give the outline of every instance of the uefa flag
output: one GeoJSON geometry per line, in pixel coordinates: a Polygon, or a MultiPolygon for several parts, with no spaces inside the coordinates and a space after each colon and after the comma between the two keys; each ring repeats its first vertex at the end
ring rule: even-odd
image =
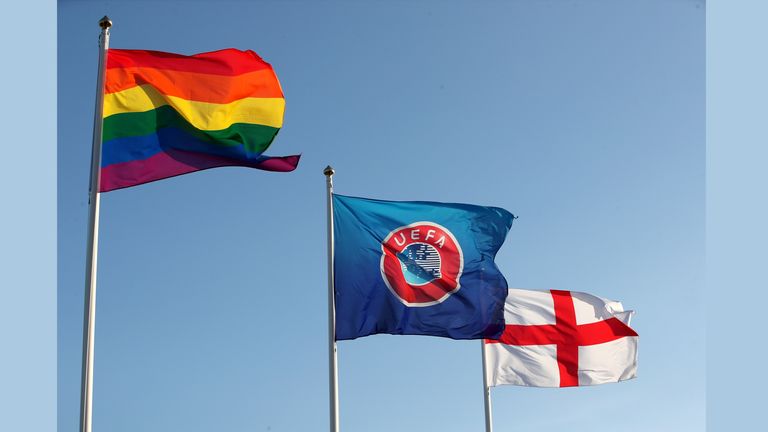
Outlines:
{"type": "Polygon", "coordinates": [[[379,333],[406,335],[424,335],[463,339],[497,338],[504,330],[504,306],[508,284],[494,262],[495,255],[503,243],[515,216],[502,208],[430,202],[395,202],[333,195],[335,249],[334,258],[336,323],[336,340],[347,340],[379,333]]]}

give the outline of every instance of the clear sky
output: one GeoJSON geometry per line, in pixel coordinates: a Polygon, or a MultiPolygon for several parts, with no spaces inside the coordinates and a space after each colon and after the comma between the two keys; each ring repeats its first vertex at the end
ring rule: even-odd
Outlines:
{"type": "MultiPolygon", "coordinates": [[[[285,125],[269,152],[275,155],[303,153],[302,163],[295,173],[279,174],[239,168],[216,169],[105,194],[102,198],[96,349],[94,431],[311,431],[327,429],[326,285],[324,165],[333,164],[338,193],[386,199],[463,202],[504,207],[519,216],[496,260],[511,287],[583,291],[618,300],[638,312],[632,325],[641,335],[638,379],[590,388],[550,389],[503,387],[493,389],[495,431],[592,431],[600,427],[624,431],[699,431],[704,429],[704,349],[703,336],[705,111],[704,80],[704,3],[696,0],[582,1],[260,2],[60,2],[58,23],[59,253],[59,431],[74,432],[78,428],[87,193],[97,55],[98,18],[107,13],[113,20],[111,46],[193,53],[229,47],[253,49],[274,65],[287,99],[285,125]]],[[[483,429],[480,342],[418,337],[379,335],[338,344],[342,431],[475,431],[483,429]]]]}

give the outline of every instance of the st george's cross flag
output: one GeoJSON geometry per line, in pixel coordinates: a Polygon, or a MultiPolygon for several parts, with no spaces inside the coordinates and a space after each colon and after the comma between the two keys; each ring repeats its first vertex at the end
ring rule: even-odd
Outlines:
{"type": "Polygon", "coordinates": [[[593,385],[627,380],[636,377],[638,334],[628,326],[633,311],[624,311],[621,303],[600,298],[589,294],[559,290],[541,291],[510,289],[506,302],[504,315],[506,324],[505,330],[499,340],[485,340],[487,378],[490,387],[507,384],[540,387],[564,387],[593,385]]]}
{"type": "Polygon", "coordinates": [[[336,324],[335,340],[348,340],[379,333],[402,335],[424,335],[463,339],[479,339],[499,336],[504,328],[504,302],[507,295],[507,282],[494,262],[495,255],[503,243],[515,216],[502,208],[431,202],[395,202],[333,195],[335,249],[334,258],[336,324]]]}

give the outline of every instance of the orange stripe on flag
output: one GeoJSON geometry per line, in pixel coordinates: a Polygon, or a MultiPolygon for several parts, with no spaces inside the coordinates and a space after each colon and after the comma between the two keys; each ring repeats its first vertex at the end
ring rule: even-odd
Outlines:
{"type": "Polygon", "coordinates": [[[193,101],[216,103],[228,103],[248,97],[282,98],[283,94],[278,79],[272,69],[264,69],[235,76],[214,75],[192,72],[156,69],[152,68],[133,67],[108,69],[106,73],[105,90],[107,94],[115,93],[141,85],[149,84],[161,93],[170,96],[174,96],[193,101]]]}

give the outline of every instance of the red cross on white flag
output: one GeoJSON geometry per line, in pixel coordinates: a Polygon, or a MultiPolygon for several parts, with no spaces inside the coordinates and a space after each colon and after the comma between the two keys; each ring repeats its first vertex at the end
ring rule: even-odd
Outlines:
{"type": "Polygon", "coordinates": [[[603,299],[589,294],[559,290],[541,291],[510,289],[505,306],[505,316],[506,328],[500,340],[485,340],[488,385],[495,386],[507,384],[540,387],[564,387],[600,384],[630,379],[636,376],[638,334],[628,326],[633,311],[624,311],[621,303],[603,299]]]}

